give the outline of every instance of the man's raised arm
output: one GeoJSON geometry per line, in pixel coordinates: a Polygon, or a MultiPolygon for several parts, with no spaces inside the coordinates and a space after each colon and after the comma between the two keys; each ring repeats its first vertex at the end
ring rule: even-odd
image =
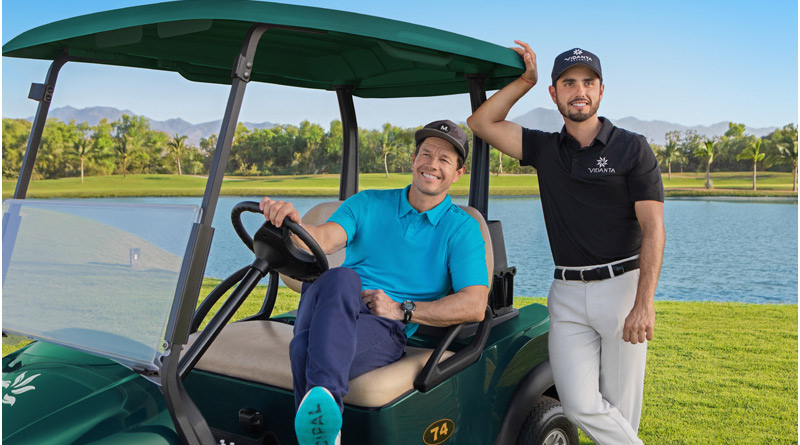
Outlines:
{"type": "Polygon", "coordinates": [[[527,43],[516,40],[514,41],[522,47],[511,48],[523,58],[526,70],[520,77],[493,95],[485,102],[468,118],[467,123],[476,135],[505,154],[520,160],[522,156],[522,127],[515,123],[505,120],[513,105],[531,89],[538,82],[538,75],[535,54],[527,43]]]}

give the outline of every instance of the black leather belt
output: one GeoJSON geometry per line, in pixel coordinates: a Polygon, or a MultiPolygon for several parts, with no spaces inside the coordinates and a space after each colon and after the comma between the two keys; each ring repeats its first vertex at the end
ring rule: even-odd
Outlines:
{"type": "Polygon", "coordinates": [[[639,259],[637,258],[626,262],[588,269],[566,269],[556,268],[554,274],[555,279],[578,281],[597,281],[619,276],[625,273],[639,268],[639,259]]]}

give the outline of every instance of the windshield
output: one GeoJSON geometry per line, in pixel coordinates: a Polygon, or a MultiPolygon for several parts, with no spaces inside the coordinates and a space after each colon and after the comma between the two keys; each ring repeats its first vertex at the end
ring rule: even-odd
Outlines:
{"type": "Polygon", "coordinates": [[[193,223],[199,221],[200,211],[197,206],[115,204],[13,199],[5,202],[3,222],[3,283],[2,288],[3,330],[101,355],[135,368],[156,369],[167,319],[174,296],[184,255],[193,223]]]}

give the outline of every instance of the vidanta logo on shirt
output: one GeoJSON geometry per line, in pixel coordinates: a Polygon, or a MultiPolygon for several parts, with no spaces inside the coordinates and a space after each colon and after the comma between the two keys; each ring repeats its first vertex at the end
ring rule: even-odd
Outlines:
{"type": "Polygon", "coordinates": [[[615,169],[611,167],[607,167],[609,161],[604,157],[599,157],[596,162],[597,162],[597,168],[588,168],[590,173],[615,173],[615,169]]]}

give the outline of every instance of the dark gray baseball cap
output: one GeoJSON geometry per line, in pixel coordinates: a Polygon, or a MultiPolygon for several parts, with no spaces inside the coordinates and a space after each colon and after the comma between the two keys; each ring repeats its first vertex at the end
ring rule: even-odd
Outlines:
{"type": "Polygon", "coordinates": [[[428,124],[421,129],[415,132],[415,140],[418,147],[426,137],[436,137],[444,139],[451,143],[454,147],[459,155],[466,161],[469,149],[467,136],[465,132],[460,126],[449,120],[440,120],[428,124]]]}
{"type": "Polygon", "coordinates": [[[576,65],[584,65],[595,71],[602,82],[602,72],[599,58],[594,54],[588,51],[578,48],[573,48],[557,56],[555,60],[551,76],[554,85],[560,76],[568,69],[576,65]]]}

